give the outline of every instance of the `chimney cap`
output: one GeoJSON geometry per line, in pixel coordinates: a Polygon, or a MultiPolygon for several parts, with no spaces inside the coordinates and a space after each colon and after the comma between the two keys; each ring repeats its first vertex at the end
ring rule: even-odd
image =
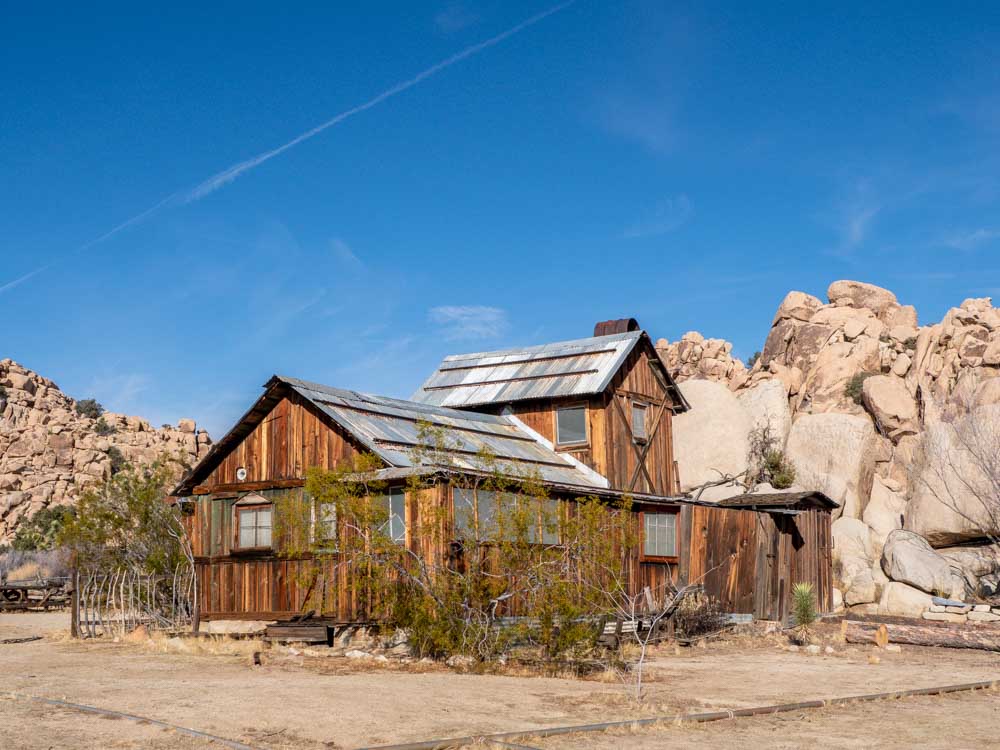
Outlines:
{"type": "Polygon", "coordinates": [[[637,331],[641,330],[640,326],[635,318],[621,318],[623,319],[610,320],[598,322],[594,328],[594,337],[637,331]]]}

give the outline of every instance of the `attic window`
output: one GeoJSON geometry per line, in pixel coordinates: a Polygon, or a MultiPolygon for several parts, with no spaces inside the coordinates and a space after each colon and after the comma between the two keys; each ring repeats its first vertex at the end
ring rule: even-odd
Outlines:
{"type": "Polygon", "coordinates": [[[633,402],[632,407],[632,434],[635,441],[640,442],[645,442],[648,436],[646,427],[647,405],[639,402],[633,402]]]}
{"type": "Polygon", "coordinates": [[[560,446],[585,444],[587,440],[586,425],[586,407],[581,405],[558,408],[556,412],[556,443],[560,446]]]}

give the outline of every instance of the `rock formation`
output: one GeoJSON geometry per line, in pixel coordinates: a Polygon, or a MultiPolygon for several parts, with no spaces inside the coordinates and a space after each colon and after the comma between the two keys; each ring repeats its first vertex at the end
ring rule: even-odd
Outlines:
{"type": "MultiPolygon", "coordinates": [[[[686,491],[711,477],[740,472],[737,452],[751,430],[766,422],[796,468],[796,488],[821,490],[841,505],[834,515],[834,558],[839,587],[836,595],[845,605],[887,613],[921,615],[934,595],[975,598],[995,593],[1000,582],[1000,507],[996,489],[1000,484],[1000,311],[989,298],[969,299],[948,311],[941,322],[919,327],[916,311],[887,290],[858,281],[835,281],[827,290],[827,303],[805,292],[790,291],[779,305],[759,355],[750,368],[733,356],[731,343],[689,331],[678,342],[658,341],[657,350],[685,394],[691,393],[696,409],[675,421],[675,439],[682,486],[686,491]],[[703,426],[718,421],[729,425],[724,438],[703,426]]],[[[715,500],[749,489],[735,484],[706,491],[702,498],[715,500]]]]}
{"type": "Polygon", "coordinates": [[[103,413],[98,419],[77,413],[75,400],[61,392],[56,384],[8,359],[0,360],[0,544],[10,540],[19,522],[51,504],[74,504],[83,487],[110,474],[113,464],[121,460],[139,464],[149,463],[165,452],[191,465],[208,451],[211,441],[206,431],[197,431],[194,420],[182,419],[176,427],[153,428],[140,417],[103,413]]]}

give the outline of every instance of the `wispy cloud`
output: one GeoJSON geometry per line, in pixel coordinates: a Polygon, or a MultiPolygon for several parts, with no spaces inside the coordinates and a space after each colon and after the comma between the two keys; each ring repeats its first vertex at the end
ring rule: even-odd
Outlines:
{"type": "MultiPolygon", "coordinates": [[[[344,111],[293,138],[279,146],[237,163],[209,177],[190,190],[173,193],[147,209],[125,221],[98,237],[73,250],[70,254],[74,254],[87,250],[117,234],[128,227],[142,222],[169,206],[190,203],[201,199],[230,183],[242,175],[336,125],[412,88],[452,66],[500,43],[574,4],[577,0],[568,0],[551,7],[482,42],[470,46],[423,70],[410,78],[387,89],[361,104],[344,111]]],[[[56,265],[53,260],[27,273],[0,286],[0,295],[56,265]]]]}
{"type": "Polygon", "coordinates": [[[693,207],[688,197],[683,194],[662,199],[650,214],[640,219],[625,230],[623,236],[628,239],[640,238],[660,235],[676,230],[688,221],[694,213],[693,207]]]}
{"type": "Polygon", "coordinates": [[[966,251],[973,250],[984,244],[1000,239],[1000,230],[994,229],[981,228],[973,231],[956,233],[950,235],[943,239],[943,245],[957,250],[966,251]]]}
{"type": "Polygon", "coordinates": [[[339,238],[334,238],[330,243],[332,252],[334,256],[341,264],[358,269],[364,268],[365,264],[357,255],[346,241],[339,238]]]}
{"type": "Polygon", "coordinates": [[[434,16],[435,27],[443,34],[452,34],[461,31],[473,25],[479,20],[479,16],[468,9],[464,3],[458,2],[453,2],[434,16]]]}
{"type": "Polygon", "coordinates": [[[506,332],[508,325],[507,312],[501,308],[485,306],[439,306],[430,309],[428,315],[430,321],[440,327],[445,338],[452,340],[496,338],[506,332]]]}
{"type": "Polygon", "coordinates": [[[134,405],[138,396],[148,389],[151,381],[147,375],[140,373],[117,373],[93,376],[90,386],[90,395],[114,410],[125,410],[134,405]]]}
{"type": "Polygon", "coordinates": [[[238,163],[212,176],[188,192],[182,199],[186,202],[197,201],[236,179],[241,175],[334,126],[383,102],[419,84],[453,65],[496,45],[575,3],[576,0],[569,0],[535,15],[507,30],[484,41],[468,47],[420,72],[412,77],[389,88],[361,104],[344,111],[275,148],[238,163]]]}
{"type": "Polygon", "coordinates": [[[647,101],[637,100],[619,95],[608,97],[603,107],[602,122],[605,129],[614,134],[635,142],[655,154],[667,154],[673,151],[678,139],[678,131],[675,121],[673,104],[668,100],[659,99],[647,101]]]}
{"type": "Polygon", "coordinates": [[[856,180],[845,195],[840,198],[838,207],[834,211],[834,227],[840,238],[839,243],[832,251],[833,255],[850,256],[865,243],[873,225],[883,208],[883,201],[868,179],[856,180]]]}

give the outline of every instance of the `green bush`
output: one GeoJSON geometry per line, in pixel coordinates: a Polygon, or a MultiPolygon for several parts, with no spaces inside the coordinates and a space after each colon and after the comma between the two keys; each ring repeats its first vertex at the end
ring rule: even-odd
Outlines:
{"type": "Polygon", "coordinates": [[[5,387],[1,385],[0,386],[0,401],[4,401],[8,398],[8,394],[5,387]]]}
{"type": "Polygon", "coordinates": [[[93,399],[84,399],[76,403],[76,411],[78,415],[94,419],[98,419],[105,411],[102,405],[93,399]]]}
{"type": "Polygon", "coordinates": [[[94,427],[95,433],[100,436],[107,436],[116,433],[116,428],[105,421],[103,417],[100,417],[97,421],[94,427]]]}
{"type": "Polygon", "coordinates": [[[67,521],[73,518],[75,514],[72,506],[52,505],[38,511],[27,521],[19,525],[12,542],[12,550],[24,552],[52,550],[57,546],[56,542],[57,538],[67,521]]]}
{"type": "Polygon", "coordinates": [[[804,631],[814,624],[817,618],[817,612],[813,587],[811,583],[800,582],[793,585],[792,591],[793,601],[793,616],[796,626],[804,631]]]}
{"type": "Polygon", "coordinates": [[[904,349],[909,350],[915,350],[917,342],[917,337],[908,337],[903,343],[904,349]]]}
{"type": "Polygon", "coordinates": [[[746,365],[747,369],[752,369],[757,362],[761,356],[761,352],[756,350],[746,361],[746,365]]]}
{"type": "Polygon", "coordinates": [[[862,405],[863,385],[865,380],[875,374],[871,372],[858,372],[853,375],[845,386],[844,395],[852,400],[855,404],[862,405]]]}
{"type": "Polygon", "coordinates": [[[764,465],[771,485],[777,489],[786,489],[794,485],[796,477],[796,468],[781,450],[774,449],[767,453],[764,460],[764,465]]]}
{"type": "Polygon", "coordinates": [[[108,449],[108,454],[111,464],[111,475],[113,476],[123,470],[126,466],[127,462],[123,454],[117,447],[113,446],[108,449]]]}

